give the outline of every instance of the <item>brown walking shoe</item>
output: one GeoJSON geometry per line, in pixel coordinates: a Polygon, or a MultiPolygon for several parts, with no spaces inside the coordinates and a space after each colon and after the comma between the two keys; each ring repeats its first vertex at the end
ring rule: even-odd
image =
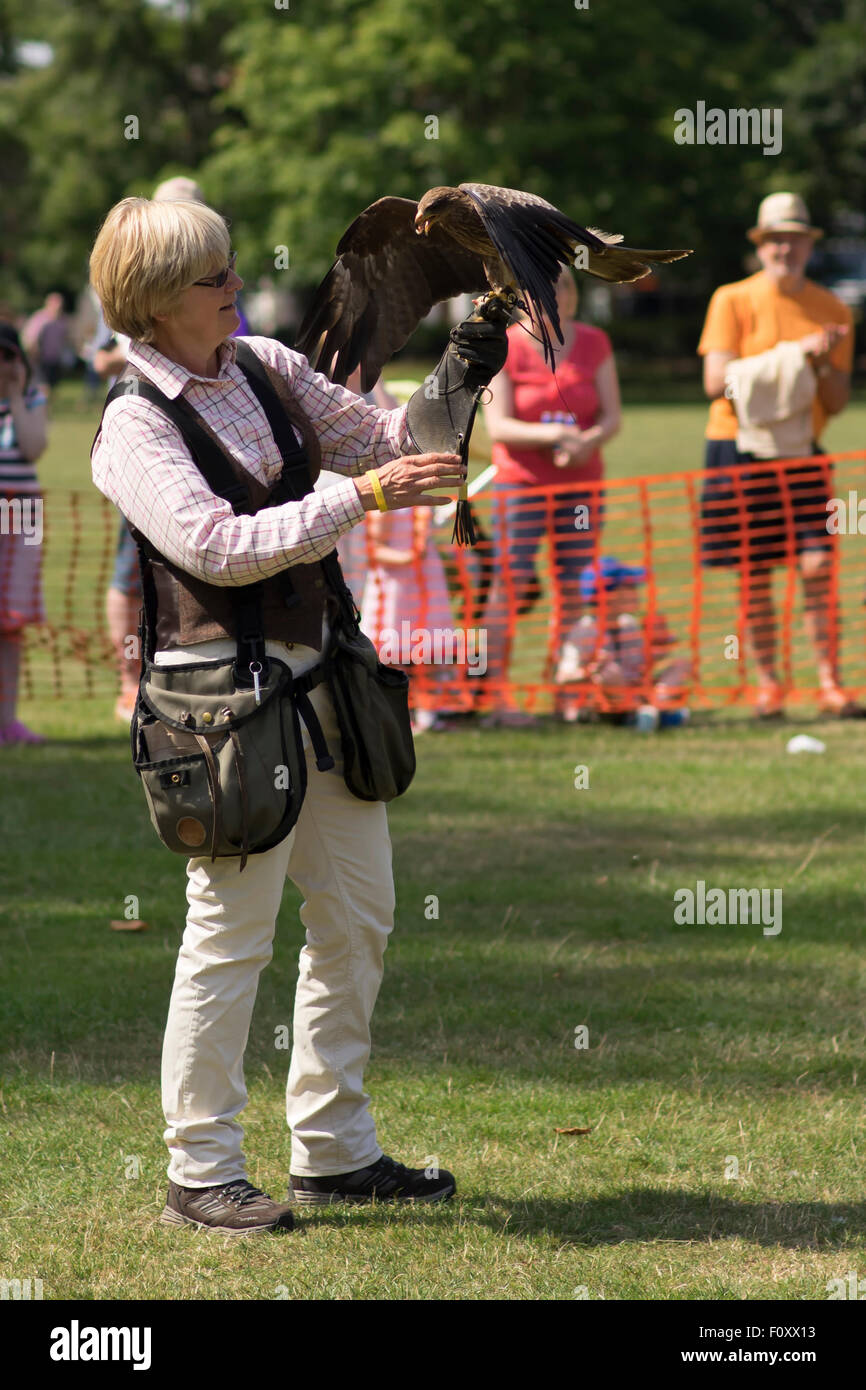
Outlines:
{"type": "Polygon", "coordinates": [[[290,1230],[295,1223],[289,1206],[276,1203],[266,1194],[252,1186],[246,1179],[237,1179],[227,1184],[203,1188],[182,1187],[170,1181],[167,1201],[160,1218],[161,1224],[174,1225],[190,1224],[207,1229],[215,1229],[232,1236],[254,1233],[260,1231],[290,1230]]]}

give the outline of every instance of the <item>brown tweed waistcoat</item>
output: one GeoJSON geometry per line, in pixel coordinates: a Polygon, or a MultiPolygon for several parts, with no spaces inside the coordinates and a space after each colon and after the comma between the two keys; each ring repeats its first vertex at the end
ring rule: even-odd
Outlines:
{"type": "MultiPolygon", "coordinates": [[[[136,540],[143,543],[154,583],[156,599],[156,650],[167,650],[216,638],[235,638],[235,620],[230,591],[236,587],[209,584],[174,565],[139,533],[133,530],[136,540]]],[[[260,582],[263,636],[292,645],[298,643],[320,651],[322,646],[322,615],[327,604],[330,618],[336,611],[337,601],[321,561],[305,564],[293,564],[281,573],[260,582]],[[286,593],[286,577],[291,585],[286,593]]],[[[320,471],[321,451],[311,420],[291,396],[284,380],[264,362],[269,377],[289,417],[303,437],[311,488],[320,471]]],[[[267,507],[278,483],[268,487],[256,479],[228,452],[220,440],[199,416],[198,421],[225,455],[235,476],[249,489],[249,515],[267,507]]]]}

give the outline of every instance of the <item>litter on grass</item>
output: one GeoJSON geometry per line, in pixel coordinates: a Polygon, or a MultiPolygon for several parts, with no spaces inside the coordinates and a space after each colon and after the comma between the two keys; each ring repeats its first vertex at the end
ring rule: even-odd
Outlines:
{"type": "Polygon", "coordinates": [[[804,753],[823,754],[826,750],[826,746],[822,741],[805,734],[793,736],[786,745],[788,753],[804,753]]]}

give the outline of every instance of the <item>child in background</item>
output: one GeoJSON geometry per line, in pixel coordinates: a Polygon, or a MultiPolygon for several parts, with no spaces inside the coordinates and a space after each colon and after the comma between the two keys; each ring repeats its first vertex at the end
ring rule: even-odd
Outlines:
{"type": "MultiPolygon", "coordinates": [[[[366,552],[362,558],[369,563],[360,603],[361,629],[375,645],[383,662],[406,670],[410,677],[411,726],[413,733],[448,730],[449,726],[440,713],[450,670],[438,665],[427,665],[424,680],[419,679],[419,667],[411,662],[394,660],[394,645],[400,645],[404,622],[410,623],[409,633],[417,629],[452,629],[454,624],[443,563],[433,539],[432,511],[421,506],[390,513],[368,512],[366,518],[366,552]]],[[[349,376],[347,387],[382,409],[395,410],[400,404],[380,380],[369,394],[360,392],[360,370],[349,376]]]]}
{"type": "Polygon", "coordinates": [[[450,668],[433,664],[427,665],[423,683],[418,678],[418,668],[410,663],[393,661],[386,648],[388,642],[393,647],[403,631],[403,623],[408,621],[411,630],[450,629],[454,626],[444,568],[432,536],[432,513],[428,508],[414,507],[386,514],[371,511],[367,515],[370,539],[370,563],[361,604],[362,629],[378,647],[381,659],[392,665],[402,665],[410,674],[413,733],[446,730],[448,726],[441,713],[444,697],[443,685],[448,681],[450,668]]]}
{"type": "MultiPolygon", "coordinates": [[[[557,685],[588,681],[599,690],[605,707],[631,712],[650,701],[655,710],[664,710],[680,697],[691,673],[690,661],[683,657],[669,659],[670,650],[676,643],[661,612],[655,612],[647,661],[647,618],[639,615],[640,602],[639,587],[646,577],[644,569],[625,565],[613,557],[604,557],[598,566],[585,567],[580,580],[581,598],[589,610],[572,627],[566,639],[555,678],[557,685]],[[599,592],[599,569],[603,593],[599,592]]],[[[669,710],[662,723],[681,722],[682,712],[669,710]]],[[[566,716],[573,722],[579,715],[579,705],[570,704],[566,716]]]]}
{"type": "Polygon", "coordinates": [[[32,380],[31,369],[14,324],[0,321],[0,496],[7,504],[0,529],[0,745],[44,743],[44,738],[15,718],[17,702],[24,627],[45,622],[42,585],[42,545],[34,543],[35,533],[27,534],[23,526],[13,526],[16,503],[20,519],[27,507],[28,524],[32,525],[36,507],[42,507],[42,497],[35,464],[46,448],[46,393],[32,380]]]}

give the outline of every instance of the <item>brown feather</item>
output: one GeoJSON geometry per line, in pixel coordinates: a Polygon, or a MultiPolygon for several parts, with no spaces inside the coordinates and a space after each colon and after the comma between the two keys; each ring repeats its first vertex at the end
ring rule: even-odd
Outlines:
{"type": "Polygon", "coordinates": [[[434,304],[463,293],[479,293],[487,287],[482,259],[454,244],[446,232],[434,226],[427,237],[417,236],[414,223],[418,205],[407,198],[385,197],[364,210],[342,237],[337,249],[338,257],[316,294],[297,336],[296,348],[307,355],[315,367],[342,384],[359,364],[362,369],[362,391],[372,390],[384,364],[409,338],[434,304]],[[342,352],[339,366],[334,369],[333,358],[342,352]]]}

